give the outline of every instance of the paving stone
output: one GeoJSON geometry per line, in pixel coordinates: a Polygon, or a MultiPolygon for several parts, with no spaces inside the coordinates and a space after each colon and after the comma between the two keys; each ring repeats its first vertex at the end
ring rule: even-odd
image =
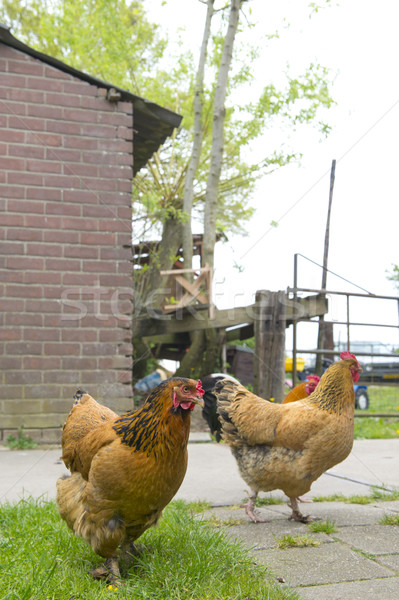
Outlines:
{"type": "Polygon", "coordinates": [[[301,587],[295,588],[301,600],[396,600],[399,596],[399,577],[388,578],[340,583],[327,585],[318,585],[305,588],[301,587]]]}
{"type": "MultiPolygon", "coordinates": [[[[302,586],[349,581],[387,577],[392,577],[393,573],[387,568],[339,543],[324,543],[319,547],[289,548],[285,550],[279,549],[253,550],[252,554],[257,562],[267,565],[273,570],[277,577],[282,577],[289,586],[302,586]]],[[[319,600],[325,600],[323,596],[319,596],[319,600]]]]}
{"type": "Polygon", "coordinates": [[[379,555],[376,557],[376,561],[380,564],[386,567],[392,569],[398,576],[399,574],[399,554],[390,554],[386,555],[379,555]]]}
{"type": "Polygon", "coordinates": [[[373,525],[368,526],[340,528],[338,532],[334,534],[334,537],[360,550],[374,555],[385,554],[395,554],[399,553],[399,531],[397,526],[373,525]]]}

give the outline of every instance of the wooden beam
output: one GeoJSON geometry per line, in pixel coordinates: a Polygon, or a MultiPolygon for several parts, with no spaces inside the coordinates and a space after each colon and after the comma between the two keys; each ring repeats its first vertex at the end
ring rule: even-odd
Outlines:
{"type": "MultiPolygon", "coordinates": [[[[248,306],[214,311],[213,319],[204,311],[197,311],[194,306],[187,306],[185,311],[178,311],[173,314],[165,315],[149,309],[148,316],[133,319],[133,337],[140,337],[163,336],[171,334],[203,330],[210,328],[225,329],[240,325],[253,324],[256,318],[255,304],[248,306]]],[[[319,294],[299,299],[295,303],[291,300],[285,300],[286,321],[288,326],[295,316],[297,321],[305,320],[328,313],[328,300],[323,296],[319,294]]]]}

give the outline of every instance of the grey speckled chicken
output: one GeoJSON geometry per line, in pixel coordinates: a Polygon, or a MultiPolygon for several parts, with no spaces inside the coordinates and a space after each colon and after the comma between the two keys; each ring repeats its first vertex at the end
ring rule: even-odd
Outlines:
{"type": "Polygon", "coordinates": [[[352,449],[353,439],[355,397],[353,384],[358,380],[361,368],[355,356],[347,352],[342,352],[340,361],[332,364],[324,374],[314,392],[306,398],[287,404],[274,404],[255,395],[239,384],[225,380],[217,382],[214,391],[217,398],[219,415],[222,425],[222,437],[229,446],[237,462],[240,474],[251,489],[248,502],[245,506],[248,516],[255,522],[263,522],[254,513],[255,502],[259,491],[281,490],[289,497],[292,510],[290,518],[307,523],[312,517],[302,515],[298,508],[297,498],[310,490],[312,483],[326,471],[346,458],[352,449]]]}

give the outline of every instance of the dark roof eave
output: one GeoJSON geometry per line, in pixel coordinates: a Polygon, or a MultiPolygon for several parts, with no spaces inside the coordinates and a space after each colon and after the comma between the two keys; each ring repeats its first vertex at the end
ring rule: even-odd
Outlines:
{"type": "Polygon", "coordinates": [[[0,23],[0,42],[4,43],[62,71],[98,87],[108,89],[114,89],[121,94],[121,101],[131,102],[133,106],[135,138],[133,151],[134,163],[134,175],[138,172],[165,141],[181,123],[182,116],[123,89],[78,70],[57,59],[31,48],[13,36],[8,27],[0,23]]]}

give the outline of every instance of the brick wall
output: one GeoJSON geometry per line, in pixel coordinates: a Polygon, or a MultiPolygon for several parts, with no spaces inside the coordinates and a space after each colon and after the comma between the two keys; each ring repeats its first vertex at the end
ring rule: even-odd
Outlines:
{"type": "Polygon", "coordinates": [[[0,326],[0,440],[21,425],[37,440],[56,441],[77,387],[82,386],[95,397],[120,412],[131,407],[131,241],[132,107],[130,103],[110,103],[106,98],[106,91],[62,72],[6,45],[0,44],[0,326]]]}

